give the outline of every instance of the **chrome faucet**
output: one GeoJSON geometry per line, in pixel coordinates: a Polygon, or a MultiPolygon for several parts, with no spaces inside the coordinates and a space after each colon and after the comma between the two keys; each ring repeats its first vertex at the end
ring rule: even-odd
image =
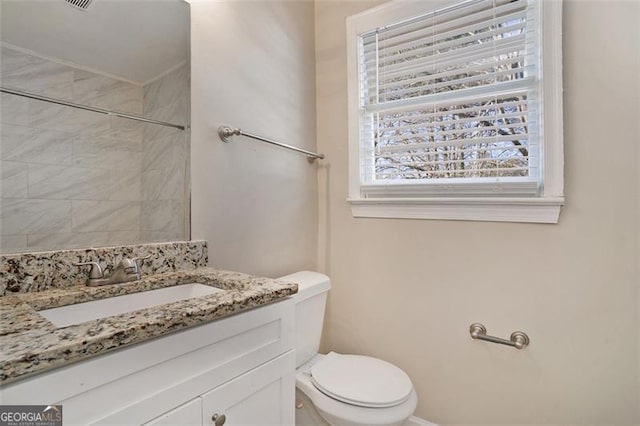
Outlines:
{"type": "Polygon", "coordinates": [[[141,273],[138,262],[150,258],[150,254],[146,256],[131,258],[125,258],[120,262],[110,274],[106,274],[101,265],[97,262],[85,262],[73,263],[74,266],[91,266],[89,277],[87,283],[88,286],[97,286],[135,281],[141,279],[141,273]]]}

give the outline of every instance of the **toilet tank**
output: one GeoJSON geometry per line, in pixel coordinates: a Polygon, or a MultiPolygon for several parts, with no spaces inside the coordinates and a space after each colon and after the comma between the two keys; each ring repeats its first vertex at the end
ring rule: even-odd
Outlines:
{"type": "Polygon", "coordinates": [[[330,280],[328,276],[317,272],[307,271],[300,271],[277,279],[289,282],[293,282],[298,284],[298,293],[294,295],[296,318],[295,316],[296,338],[295,344],[296,356],[296,367],[300,366],[309,360],[318,353],[322,331],[327,294],[330,288],[330,280]]]}

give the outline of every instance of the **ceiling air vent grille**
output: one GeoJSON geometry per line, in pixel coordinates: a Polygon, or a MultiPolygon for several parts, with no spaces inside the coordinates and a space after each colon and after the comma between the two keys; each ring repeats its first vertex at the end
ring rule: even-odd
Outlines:
{"type": "Polygon", "coordinates": [[[89,7],[92,2],[92,0],[64,0],[66,3],[77,9],[85,11],[89,7]]]}

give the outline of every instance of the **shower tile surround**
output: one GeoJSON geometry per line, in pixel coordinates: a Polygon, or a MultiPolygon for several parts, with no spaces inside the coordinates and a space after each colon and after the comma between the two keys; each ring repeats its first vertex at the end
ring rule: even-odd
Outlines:
{"type": "MultiPolygon", "coordinates": [[[[188,237],[188,212],[185,207],[188,181],[188,137],[187,132],[71,108],[3,93],[1,97],[0,136],[0,253],[11,253],[94,246],[180,240],[188,237]]],[[[122,81],[24,53],[3,45],[0,78],[3,86],[29,91],[80,103],[184,124],[188,109],[189,68],[185,65],[144,86],[122,81]]]]}
{"type": "MultiPolygon", "coordinates": [[[[142,143],[141,206],[142,221],[140,229],[142,242],[182,240],[188,234],[188,213],[185,193],[188,184],[189,162],[188,131],[182,131],[169,127],[147,125],[144,130],[142,143]]],[[[143,103],[145,116],[157,120],[178,123],[185,122],[184,117],[189,117],[189,82],[190,74],[186,65],[170,72],[164,76],[144,86],[143,103]]]]}

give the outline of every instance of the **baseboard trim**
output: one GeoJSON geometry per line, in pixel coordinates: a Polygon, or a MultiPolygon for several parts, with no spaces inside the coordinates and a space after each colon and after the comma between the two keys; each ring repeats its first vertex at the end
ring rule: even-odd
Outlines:
{"type": "Polygon", "coordinates": [[[436,424],[428,421],[418,417],[412,416],[405,422],[404,426],[439,426],[436,424]]]}

